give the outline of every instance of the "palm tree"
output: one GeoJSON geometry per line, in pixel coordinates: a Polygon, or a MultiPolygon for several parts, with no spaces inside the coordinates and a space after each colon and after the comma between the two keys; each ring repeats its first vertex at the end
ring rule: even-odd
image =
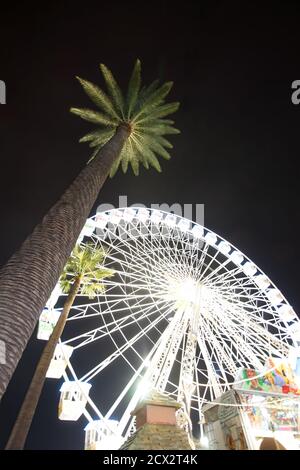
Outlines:
{"type": "Polygon", "coordinates": [[[7,444],[6,449],[23,449],[36,409],[44,384],[49,366],[59,339],[62,334],[71,308],[77,295],[86,295],[90,298],[94,298],[97,294],[101,293],[105,290],[102,280],[107,277],[111,277],[114,274],[112,270],[103,267],[103,263],[105,258],[105,252],[99,248],[95,248],[91,245],[87,244],[83,249],[77,244],[67,263],[60,279],[60,282],[63,292],[68,293],[63,309],[62,313],[45,347],[41,356],[14,426],[7,444]]]}
{"type": "Polygon", "coordinates": [[[84,224],[108,175],[113,176],[120,164],[125,173],[130,163],[134,173],[138,175],[140,162],[147,168],[152,165],[156,170],[161,171],[157,155],[169,160],[170,156],[166,149],[173,147],[164,135],[178,133],[172,126],[174,122],[164,118],[177,110],[179,103],[165,104],[165,99],[172,86],[171,81],[160,86],[156,80],[148,87],[141,87],[141,64],[137,59],[130,79],[126,96],[123,96],[110,70],[101,63],[100,67],[107,87],[108,93],[88,81],[78,78],[84,90],[100,111],[72,108],[71,111],[87,121],[96,124],[96,128],[82,138],[80,142],[88,142],[93,151],[89,163],[81,172],[57,203],[53,206],[16,253],[9,260],[0,272],[0,340],[6,345],[6,364],[0,364],[0,400],[33,331],[39,316],[54,287],[73,248],[84,224]]]}

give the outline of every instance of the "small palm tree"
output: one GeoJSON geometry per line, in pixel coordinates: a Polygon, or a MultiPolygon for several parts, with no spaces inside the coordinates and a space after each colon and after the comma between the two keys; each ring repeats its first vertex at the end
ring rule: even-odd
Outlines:
{"type": "Polygon", "coordinates": [[[79,80],[85,91],[99,110],[71,108],[71,111],[86,120],[95,124],[96,128],[82,138],[80,142],[88,142],[93,151],[89,163],[81,172],[57,203],[53,206],[16,253],[10,259],[0,272],[0,340],[6,344],[6,364],[0,364],[0,399],[3,394],[37,322],[39,316],[52,291],[75,244],[100,190],[109,174],[113,176],[120,165],[125,173],[130,163],[134,173],[138,175],[140,163],[146,168],[150,166],[162,171],[157,157],[170,158],[168,150],[173,145],[163,136],[179,132],[173,126],[173,121],[164,118],[178,109],[178,103],[165,104],[165,99],[172,86],[171,81],[160,86],[156,80],[148,87],[141,86],[141,64],[137,59],[130,79],[126,95],[122,94],[110,70],[101,63],[100,67],[107,87],[107,93],[94,84],[80,78],[79,80]]]}
{"type": "Polygon", "coordinates": [[[104,292],[105,288],[102,281],[105,278],[113,276],[114,272],[104,267],[105,252],[99,248],[95,248],[91,245],[87,244],[83,249],[77,244],[67,263],[60,279],[60,283],[63,291],[68,294],[63,309],[62,313],[44,349],[38,364],[14,426],[7,444],[6,449],[23,449],[38,403],[45,381],[47,372],[57,344],[62,334],[71,308],[77,295],[86,295],[90,298],[94,298],[98,294],[104,292]]]}

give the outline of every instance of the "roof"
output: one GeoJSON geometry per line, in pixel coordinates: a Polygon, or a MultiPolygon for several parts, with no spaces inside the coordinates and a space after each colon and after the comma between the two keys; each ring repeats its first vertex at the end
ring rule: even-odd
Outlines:
{"type": "Polygon", "coordinates": [[[127,440],[121,447],[120,450],[191,450],[192,448],[189,442],[188,436],[185,430],[174,425],[152,424],[146,423],[131,436],[127,440]]]}
{"type": "Polygon", "coordinates": [[[181,406],[177,401],[170,397],[166,395],[161,393],[154,389],[152,389],[152,390],[148,392],[146,396],[141,399],[134,410],[131,413],[131,415],[135,415],[138,411],[146,405],[152,405],[170,407],[177,409],[181,408],[181,406]]]}

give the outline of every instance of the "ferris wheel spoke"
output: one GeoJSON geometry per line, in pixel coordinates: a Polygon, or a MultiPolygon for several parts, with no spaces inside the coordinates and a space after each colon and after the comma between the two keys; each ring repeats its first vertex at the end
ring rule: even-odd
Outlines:
{"type": "Polygon", "coordinates": [[[206,278],[205,277],[206,272],[210,271],[212,268],[212,264],[216,261],[218,254],[218,252],[217,252],[212,256],[208,256],[208,253],[206,253],[206,257],[210,259],[206,265],[202,265],[206,267],[204,268],[200,274],[200,276],[199,280],[201,281],[206,278]]]}
{"type": "MultiPolygon", "coordinates": [[[[129,260],[130,261],[124,262],[125,266],[129,269],[129,265],[131,268],[131,272],[126,271],[120,272],[122,271],[118,271],[117,274],[121,277],[125,276],[125,278],[129,277],[133,277],[135,279],[140,281],[141,277],[141,262],[139,261],[136,265],[129,260]],[[131,273],[134,267],[136,270],[132,275],[131,273]]],[[[157,267],[153,266],[153,262],[152,265],[150,263],[149,268],[150,269],[144,270],[144,275],[145,277],[151,273],[151,276],[152,282],[162,285],[163,285],[163,281],[161,279],[161,272],[165,270],[166,269],[162,267],[158,269],[157,267]]],[[[144,286],[148,288],[150,287],[148,286],[144,286]]]]}
{"type": "MultiPolygon", "coordinates": [[[[213,330],[212,328],[208,328],[208,325],[205,325],[205,334],[209,342],[213,347],[218,354],[220,359],[220,363],[225,365],[227,370],[234,376],[236,375],[237,369],[236,363],[232,360],[232,356],[226,353],[224,341],[220,341],[219,335],[217,331],[213,330]]],[[[225,380],[227,380],[225,375],[224,377],[224,371],[222,367],[222,374],[225,380]]]]}
{"type": "Polygon", "coordinates": [[[248,278],[242,274],[244,274],[241,267],[235,267],[234,269],[230,270],[225,269],[224,272],[218,273],[216,275],[215,270],[212,269],[208,275],[203,278],[203,283],[206,284],[216,286],[214,287],[222,289],[224,287],[224,283],[228,283],[233,286],[240,287],[244,287],[243,282],[245,279],[248,283],[248,278]]]}
{"type": "MultiPolygon", "coordinates": [[[[226,258],[223,262],[218,265],[215,269],[211,269],[209,274],[206,275],[204,279],[205,283],[215,280],[215,281],[220,277],[224,279],[224,271],[228,276],[228,274],[232,275],[230,271],[226,269],[227,265],[230,263],[230,259],[226,258]],[[218,274],[218,273],[223,270],[222,274],[218,274]]],[[[216,257],[211,259],[211,261],[207,266],[208,268],[211,267],[212,262],[217,260],[217,255],[216,257]]]]}
{"type": "Polygon", "coordinates": [[[201,252],[200,258],[198,258],[198,262],[196,267],[195,270],[195,278],[199,281],[200,281],[201,275],[202,270],[205,265],[205,260],[208,252],[209,246],[206,242],[205,244],[203,240],[202,242],[199,243],[202,243],[201,252]]]}
{"type": "MultiPolygon", "coordinates": [[[[125,247],[128,248],[129,252],[134,256],[134,260],[137,258],[144,263],[149,263],[150,267],[153,266],[155,259],[152,258],[156,258],[157,262],[159,259],[159,265],[162,261],[157,254],[153,249],[148,250],[144,248],[147,243],[147,239],[144,237],[140,227],[135,227],[138,233],[135,238],[135,242],[134,251],[130,243],[127,242],[125,237],[121,239],[115,234],[116,238],[123,242],[124,247],[122,245],[123,252],[127,253],[124,249],[125,247]],[[139,251],[144,254],[145,258],[139,256],[139,251]],[[140,241],[139,237],[142,237],[143,242],[140,241]]],[[[125,234],[132,238],[131,234],[125,230],[125,234]]],[[[143,226],[143,230],[147,230],[147,226],[143,226]]]]}
{"type": "MultiPolygon", "coordinates": [[[[267,328],[268,324],[271,326],[275,324],[269,320],[263,319],[260,321],[257,317],[257,310],[254,314],[250,311],[243,309],[226,308],[226,305],[222,304],[222,309],[226,309],[228,311],[228,315],[232,317],[234,321],[240,323],[242,329],[249,332],[249,338],[254,337],[260,334],[262,337],[267,338],[267,337],[278,347],[280,346],[281,351],[283,346],[285,350],[286,348],[285,343],[274,335],[269,332],[267,328]]],[[[281,328],[280,325],[277,325],[278,332],[281,328]]]]}
{"type": "MultiPolygon", "coordinates": [[[[143,311],[139,310],[138,312],[129,314],[125,317],[119,319],[115,319],[112,321],[104,325],[72,338],[63,342],[63,344],[71,344],[75,342],[80,339],[84,340],[82,343],[78,343],[74,348],[75,349],[85,346],[106,336],[114,333],[118,331],[122,328],[124,329],[132,325],[137,323],[136,316],[139,315],[139,320],[148,319],[150,322],[150,316],[157,315],[157,311],[156,308],[153,312],[153,304],[149,304],[146,309],[144,305],[143,311]]],[[[170,313],[170,307],[166,312],[161,313],[162,318],[164,319],[166,314],[170,313]]],[[[153,325],[153,328],[156,328],[156,325],[153,325]]]]}
{"type": "MultiPolygon", "coordinates": [[[[85,318],[89,319],[91,317],[98,316],[102,317],[104,315],[109,314],[112,308],[116,313],[128,312],[128,302],[122,298],[116,300],[107,300],[107,302],[102,302],[96,305],[102,305],[101,311],[94,310],[94,313],[90,313],[86,310],[77,314],[73,315],[68,318],[68,321],[77,320],[81,320],[85,318]]],[[[154,306],[153,299],[144,296],[130,306],[131,312],[138,310],[138,312],[143,311],[143,309],[150,307],[156,308],[160,307],[161,309],[166,302],[164,299],[157,299],[154,306]]],[[[133,315],[130,313],[126,317],[122,317],[117,321],[120,321],[125,318],[129,318],[133,315]]],[[[132,300],[129,297],[128,301],[132,300]]],[[[137,315],[138,313],[133,314],[137,315]]]]}
{"type": "Polygon", "coordinates": [[[217,380],[215,370],[212,363],[210,358],[204,341],[200,334],[198,334],[197,339],[198,343],[204,362],[206,366],[208,378],[208,382],[213,386],[210,389],[211,399],[217,398],[222,392],[220,385],[217,380]]]}
{"type": "Polygon", "coordinates": [[[124,352],[131,348],[134,343],[145,335],[151,328],[162,320],[163,316],[161,315],[154,320],[151,324],[142,331],[141,331],[132,338],[125,344],[120,348],[109,356],[103,361],[92,369],[81,378],[82,381],[92,380],[91,379],[109,365],[117,358],[121,355],[124,357],[124,352]]]}
{"type": "Polygon", "coordinates": [[[271,321],[265,320],[263,322],[264,327],[260,323],[255,315],[250,312],[245,312],[240,310],[236,311],[233,309],[231,312],[232,317],[236,322],[240,323],[241,327],[250,332],[249,338],[257,336],[267,337],[279,346],[280,344],[284,344],[278,338],[270,333],[266,327],[268,325],[272,325],[271,321]]]}
{"type": "Polygon", "coordinates": [[[220,327],[227,331],[236,346],[238,347],[239,351],[243,353],[245,357],[248,357],[253,365],[259,370],[262,370],[264,365],[262,363],[258,358],[257,353],[255,353],[256,347],[253,343],[250,347],[249,343],[244,340],[242,336],[237,329],[235,324],[227,315],[226,322],[224,322],[224,317],[221,311],[218,320],[219,318],[219,323],[220,327]]]}

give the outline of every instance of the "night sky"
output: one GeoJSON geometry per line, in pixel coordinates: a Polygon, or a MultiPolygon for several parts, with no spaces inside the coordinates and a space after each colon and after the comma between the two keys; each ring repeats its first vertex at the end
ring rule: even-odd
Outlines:
{"type": "MultiPolygon", "coordinates": [[[[0,6],[0,79],[5,81],[7,89],[7,105],[0,105],[0,182],[1,198],[0,265],[7,260],[80,171],[89,157],[89,148],[77,141],[92,126],[69,113],[70,106],[88,106],[88,100],[75,78],[75,74],[103,85],[98,65],[101,61],[111,68],[122,86],[126,86],[134,61],[138,57],[142,62],[144,83],[148,84],[157,77],[164,81],[175,81],[169,99],[181,101],[181,106],[174,118],[181,134],[171,139],[174,145],[171,162],[162,161],[163,173],[142,170],[140,177],[118,173],[113,180],[108,180],[100,194],[96,206],[105,202],[117,205],[119,195],[127,195],[129,204],[136,202],[147,204],[158,203],[205,204],[205,225],[244,251],[277,285],[298,312],[300,307],[298,266],[299,262],[299,152],[300,107],[291,102],[291,83],[300,78],[299,46],[300,42],[300,4],[251,2],[242,6],[232,2],[181,2],[181,7],[162,1],[158,2],[82,2],[78,7],[71,1],[33,7],[27,2],[19,6],[0,6]]],[[[75,424],[57,420],[58,382],[47,381],[27,442],[27,449],[82,449],[84,419],[75,424]]],[[[44,343],[36,340],[35,333],[0,406],[0,448],[4,445],[44,343]]],[[[104,394],[114,385],[108,384],[104,394]]]]}

